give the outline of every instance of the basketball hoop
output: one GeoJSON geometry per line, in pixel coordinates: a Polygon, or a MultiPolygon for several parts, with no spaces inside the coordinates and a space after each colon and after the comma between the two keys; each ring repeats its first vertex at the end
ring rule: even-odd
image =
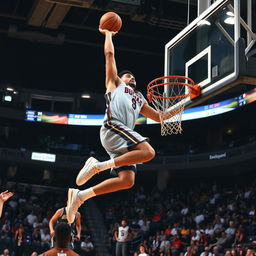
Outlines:
{"type": "Polygon", "coordinates": [[[167,76],[163,77],[157,78],[150,82],[147,87],[147,96],[149,100],[153,104],[155,108],[158,112],[160,117],[161,129],[161,134],[162,136],[174,134],[180,134],[182,131],[181,120],[182,122],[182,114],[184,110],[185,101],[188,96],[191,100],[199,96],[201,91],[199,85],[195,85],[193,79],[182,76],[167,76]]]}

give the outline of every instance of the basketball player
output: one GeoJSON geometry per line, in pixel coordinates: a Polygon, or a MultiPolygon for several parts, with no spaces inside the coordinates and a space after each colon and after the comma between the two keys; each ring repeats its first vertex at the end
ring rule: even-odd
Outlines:
{"type": "Polygon", "coordinates": [[[13,196],[13,193],[12,192],[8,192],[8,190],[5,191],[1,193],[0,194],[0,216],[1,218],[3,206],[6,201],[11,197],[13,196]]]}
{"type": "Polygon", "coordinates": [[[79,256],[78,254],[68,248],[69,243],[71,240],[71,228],[68,224],[61,222],[62,223],[58,223],[55,228],[54,240],[56,244],[55,248],[49,250],[40,255],[41,256],[57,256],[55,255],[64,256],[79,256]]]}
{"type": "Polygon", "coordinates": [[[121,222],[121,226],[118,227],[118,230],[115,231],[114,234],[116,241],[116,256],[128,256],[129,254],[129,242],[131,237],[130,233],[131,234],[129,226],[127,224],[126,220],[123,219],[121,222]]]}
{"type": "MultiPolygon", "coordinates": [[[[51,237],[54,237],[54,227],[55,223],[62,223],[60,222],[68,223],[66,215],[66,207],[65,207],[58,209],[52,217],[49,222],[49,226],[51,237]]],[[[75,241],[79,241],[80,240],[81,232],[81,214],[78,212],[77,212],[75,217],[74,222],[71,223],[72,241],[75,240],[75,241]]]]}
{"type": "Polygon", "coordinates": [[[117,33],[106,30],[99,29],[101,33],[105,36],[104,50],[106,66],[106,91],[105,95],[107,103],[107,107],[103,125],[100,132],[101,143],[109,155],[111,159],[100,163],[97,159],[91,157],[87,160],[84,166],[80,171],[76,180],[77,185],[82,185],[88,181],[95,174],[103,171],[112,168],[111,173],[118,176],[108,179],[97,185],[82,191],[75,189],[69,189],[68,193],[67,216],[68,222],[73,222],[76,213],[81,204],[90,198],[103,194],[130,188],[134,185],[135,178],[136,164],[149,161],[154,158],[155,154],[154,150],[148,142],[147,138],[142,136],[133,130],[135,125],[136,120],[140,114],[152,119],[158,123],[160,120],[159,113],[149,105],[144,97],[136,88],[136,79],[132,72],[125,70],[118,74],[115,59],[114,47],[112,37],[117,33]]]}

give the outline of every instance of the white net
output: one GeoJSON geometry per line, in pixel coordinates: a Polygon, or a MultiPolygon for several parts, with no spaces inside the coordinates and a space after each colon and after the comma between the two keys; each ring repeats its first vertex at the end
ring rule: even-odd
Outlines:
{"type": "Polygon", "coordinates": [[[184,78],[176,78],[174,79],[162,79],[158,80],[151,84],[151,88],[153,88],[149,90],[149,93],[153,94],[152,99],[152,103],[157,111],[159,112],[161,127],[161,135],[164,136],[174,134],[178,134],[182,133],[182,125],[181,125],[183,110],[184,112],[185,99],[188,95],[187,86],[181,83],[185,83],[184,78]]]}

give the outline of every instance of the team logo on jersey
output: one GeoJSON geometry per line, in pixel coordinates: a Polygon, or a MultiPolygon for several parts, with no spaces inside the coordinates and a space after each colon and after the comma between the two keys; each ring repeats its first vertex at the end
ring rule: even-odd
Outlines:
{"type": "Polygon", "coordinates": [[[134,90],[128,87],[125,87],[125,88],[124,92],[132,96],[132,100],[133,104],[136,103],[134,104],[138,103],[141,107],[142,103],[142,98],[140,94],[136,94],[134,90]]]}

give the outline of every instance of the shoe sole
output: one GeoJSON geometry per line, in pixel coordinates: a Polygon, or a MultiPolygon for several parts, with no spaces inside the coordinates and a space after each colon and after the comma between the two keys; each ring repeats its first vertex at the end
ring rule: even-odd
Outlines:
{"type": "Polygon", "coordinates": [[[84,168],[85,170],[90,163],[91,165],[91,162],[97,162],[97,160],[95,158],[91,157],[86,161],[86,162],[84,166],[80,171],[77,176],[76,180],[76,184],[79,186],[80,186],[86,183],[90,178],[87,180],[82,179],[82,177],[84,173],[84,168]]]}
{"type": "MultiPolygon", "coordinates": [[[[73,191],[74,190],[70,189],[68,191],[68,197],[67,208],[67,212],[70,208],[71,204],[73,200],[73,191]]],[[[68,225],[69,224],[71,224],[70,220],[68,218],[69,214],[67,214],[68,225]]]]}

